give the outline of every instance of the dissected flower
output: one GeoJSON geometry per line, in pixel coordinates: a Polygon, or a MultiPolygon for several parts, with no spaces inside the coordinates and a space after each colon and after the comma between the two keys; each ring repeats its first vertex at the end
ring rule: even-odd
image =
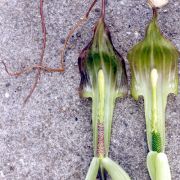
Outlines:
{"type": "Polygon", "coordinates": [[[108,172],[111,177],[116,177],[116,179],[123,180],[130,179],[126,172],[119,166],[114,162],[108,158],[109,147],[110,145],[111,129],[113,113],[116,98],[125,96],[127,93],[127,78],[125,68],[124,60],[116,50],[113,45],[111,40],[110,33],[104,22],[103,18],[100,18],[96,26],[94,33],[93,39],[81,53],[78,61],[81,77],[80,89],[80,93],[82,97],[86,97],[92,98],[92,112],[93,132],[94,158],[92,162],[87,175],[86,180],[91,180],[96,179],[97,174],[99,168],[103,180],[103,176],[104,169],[108,172]]]}
{"type": "MultiPolygon", "coordinates": [[[[156,9],[153,9],[154,15],[147,29],[146,35],[144,40],[133,47],[130,51],[128,55],[128,59],[131,67],[132,75],[131,92],[134,98],[137,100],[139,96],[143,96],[145,105],[146,127],[149,150],[155,152],[160,153],[164,152],[165,148],[165,113],[168,95],[171,93],[178,94],[178,60],[179,54],[177,50],[170,41],[165,38],[160,31],[157,22],[157,14],[156,9]]],[[[164,180],[162,175],[162,178],[151,178],[154,180],[164,180]]],[[[166,165],[166,169],[164,169],[164,174],[167,169],[170,165],[166,165]]],[[[161,164],[162,168],[161,167],[161,171],[165,165],[161,164]]],[[[153,159],[149,158],[148,163],[153,159]]],[[[158,163],[162,162],[157,160],[156,162],[158,163]]],[[[159,172],[159,167],[158,169],[154,169],[159,172]]],[[[150,174],[153,172],[149,169],[150,174]]],[[[152,168],[152,165],[147,167],[152,168]]],[[[159,157],[159,155],[156,156],[159,157]]],[[[168,161],[165,162],[168,163],[168,161]]]]}

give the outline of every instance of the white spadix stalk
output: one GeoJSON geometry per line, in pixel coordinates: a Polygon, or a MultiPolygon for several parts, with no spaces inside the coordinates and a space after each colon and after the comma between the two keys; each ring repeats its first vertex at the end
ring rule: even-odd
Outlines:
{"type": "Polygon", "coordinates": [[[156,109],[157,105],[157,88],[158,74],[157,69],[153,69],[151,72],[151,77],[152,93],[152,131],[156,132],[157,130],[156,126],[157,122],[157,107],[156,109]]]}

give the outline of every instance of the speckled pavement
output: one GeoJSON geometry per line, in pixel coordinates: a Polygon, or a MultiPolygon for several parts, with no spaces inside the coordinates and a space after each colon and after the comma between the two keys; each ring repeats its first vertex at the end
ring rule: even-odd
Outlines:
{"type": "MultiPolygon", "coordinates": [[[[93,26],[100,13],[100,3],[98,3],[91,14],[89,21],[84,26],[76,31],[70,41],[70,45],[66,53],[65,62],[66,71],[62,74],[58,73],[44,73],[37,88],[33,94],[29,102],[23,108],[23,100],[28,94],[34,80],[35,73],[29,73],[17,78],[8,76],[2,64],[0,64],[0,180],[84,180],[91,160],[93,155],[92,142],[91,115],[91,101],[86,99],[80,99],[78,90],[80,79],[77,63],[77,59],[80,52],[90,40],[92,38],[93,26]]],[[[18,70],[38,62],[40,58],[40,53],[42,45],[42,37],[39,10],[39,1],[29,0],[0,0],[0,61],[4,60],[12,70],[18,70]]],[[[122,166],[129,174],[132,180],[150,180],[146,166],[147,145],[146,140],[143,98],[136,102],[132,98],[129,94],[128,97],[117,101],[114,115],[110,157],[122,166]]],[[[118,51],[122,54],[125,59],[128,51],[132,46],[144,37],[145,29],[151,17],[151,11],[146,4],[146,0],[108,0],[106,20],[111,32],[113,42],[118,51]]],[[[58,67],[59,59],[59,49],[63,46],[64,40],[68,31],[72,26],[86,11],[89,6],[89,0],[44,0],[44,7],[47,30],[47,47],[45,55],[45,60],[48,65],[52,67],[58,67]]],[[[180,95],[176,96],[170,95],[168,103],[166,122],[167,131],[166,135],[167,139],[166,151],[168,155],[172,173],[172,180],[180,180],[180,95]]],[[[159,22],[162,28],[164,35],[174,43],[180,51],[180,0],[170,0],[170,4],[160,10],[159,22]]],[[[127,72],[130,80],[130,75],[129,66],[126,59],[127,72]]]]}

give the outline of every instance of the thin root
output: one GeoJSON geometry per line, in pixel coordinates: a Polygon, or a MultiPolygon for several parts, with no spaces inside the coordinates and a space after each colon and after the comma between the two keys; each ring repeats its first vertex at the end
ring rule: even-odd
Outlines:
{"type": "Polygon", "coordinates": [[[4,65],[5,71],[6,71],[8,75],[13,76],[17,76],[17,77],[22,75],[23,74],[33,72],[31,71],[36,70],[38,69],[43,70],[50,73],[53,72],[64,72],[64,68],[50,68],[46,66],[35,65],[31,67],[26,68],[20,71],[14,72],[9,71],[7,66],[5,62],[3,60],[2,63],[4,65]]]}
{"type": "Polygon", "coordinates": [[[91,12],[97,1],[98,0],[94,0],[90,7],[85,15],[81,18],[80,19],[69,32],[66,38],[63,49],[61,51],[61,64],[65,63],[64,62],[64,58],[66,49],[67,49],[68,43],[70,39],[74,33],[78,28],[82,27],[83,24],[88,20],[90,12],[91,12]]]}
{"type": "Polygon", "coordinates": [[[44,55],[46,47],[46,31],[45,20],[43,10],[43,1],[45,0],[40,0],[40,11],[41,23],[43,39],[43,45],[41,53],[40,60],[39,64],[35,65],[32,66],[24,69],[20,71],[14,72],[9,71],[7,66],[5,62],[2,62],[5,68],[5,70],[8,74],[8,75],[12,76],[16,76],[16,77],[20,76],[25,73],[29,73],[33,71],[33,70],[37,70],[35,78],[35,80],[34,84],[31,89],[27,97],[25,98],[24,103],[25,105],[26,103],[33,93],[40,79],[42,69],[43,70],[47,72],[63,72],[64,70],[64,66],[62,62],[59,68],[50,68],[44,65],[44,55]]]}

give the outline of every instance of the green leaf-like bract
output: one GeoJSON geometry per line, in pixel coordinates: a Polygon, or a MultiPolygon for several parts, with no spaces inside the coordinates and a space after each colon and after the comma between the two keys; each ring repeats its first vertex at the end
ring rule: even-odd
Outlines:
{"type": "Polygon", "coordinates": [[[150,177],[151,177],[151,180],[171,180],[171,176],[170,169],[167,157],[165,153],[158,153],[154,151],[150,151],[148,154],[147,159],[147,165],[150,177]]]}
{"type": "Polygon", "coordinates": [[[157,24],[157,17],[155,14],[147,29],[146,35],[144,40],[136,45],[132,48],[128,55],[128,59],[131,67],[132,75],[131,92],[134,98],[137,100],[139,96],[143,96],[145,103],[145,111],[147,131],[147,136],[148,140],[149,150],[160,152],[163,152],[165,147],[165,111],[167,102],[167,98],[170,92],[171,93],[177,94],[178,90],[178,58],[179,54],[176,48],[168,40],[163,37],[157,24]],[[151,74],[152,70],[157,70],[157,76],[158,74],[157,83],[155,89],[155,95],[153,98],[153,92],[151,74]],[[152,99],[155,98],[155,101],[152,99]]]}
{"type": "Polygon", "coordinates": [[[96,180],[97,178],[98,171],[99,169],[99,163],[100,165],[99,160],[97,157],[95,157],[93,158],[88,171],[87,175],[85,180],[96,180]]]}
{"type": "Polygon", "coordinates": [[[116,163],[109,158],[107,157],[102,160],[102,164],[105,169],[108,173],[112,179],[113,180],[130,180],[130,179],[127,173],[116,163]]]}

